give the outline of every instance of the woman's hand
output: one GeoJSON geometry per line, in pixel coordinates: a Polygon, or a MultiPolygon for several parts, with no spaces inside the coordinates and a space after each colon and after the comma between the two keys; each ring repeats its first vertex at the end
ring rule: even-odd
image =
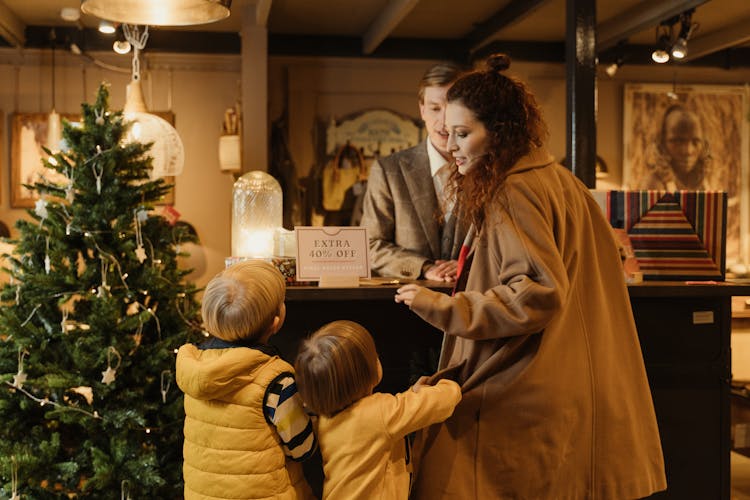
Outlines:
{"type": "Polygon", "coordinates": [[[457,270],[457,260],[437,260],[424,274],[424,278],[427,280],[451,282],[455,281],[457,270]]]}
{"type": "Polygon", "coordinates": [[[398,303],[403,303],[410,307],[416,294],[424,287],[414,284],[407,284],[397,289],[397,292],[395,296],[395,301],[398,303]]]}

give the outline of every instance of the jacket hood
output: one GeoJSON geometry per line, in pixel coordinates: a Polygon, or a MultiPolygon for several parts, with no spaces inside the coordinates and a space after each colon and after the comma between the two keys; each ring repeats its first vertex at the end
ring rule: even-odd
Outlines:
{"type": "Polygon", "coordinates": [[[181,390],[195,399],[204,400],[217,399],[225,395],[236,391],[252,382],[253,374],[256,370],[272,360],[272,357],[255,349],[241,347],[225,349],[217,349],[201,350],[193,344],[185,344],[178,350],[176,365],[176,379],[181,390]]]}

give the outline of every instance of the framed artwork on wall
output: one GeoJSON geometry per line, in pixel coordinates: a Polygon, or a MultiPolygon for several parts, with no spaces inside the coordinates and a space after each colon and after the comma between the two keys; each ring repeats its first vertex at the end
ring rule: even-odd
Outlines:
{"type": "MultiPolygon", "coordinates": [[[[11,184],[10,188],[11,208],[26,208],[33,207],[36,200],[36,194],[23,185],[28,184],[33,184],[45,179],[51,182],[66,183],[65,177],[52,169],[46,168],[42,160],[46,157],[43,148],[46,142],[48,126],[48,113],[15,113],[12,118],[11,141],[11,184]]],[[[175,177],[165,177],[164,181],[172,187],[158,205],[169,205],[174,204],[175,196],[175,177]]],[[[158,115],[174,125],[174,112],[153,112],[158,115]]],[[[73,122],[78,121],[81,116],[73,114],[61,114],[61,119],[73,122]]]]}
{"type": "Polygon", "coordinates": [[[623,188],[633,190],[683,191],[723,191],[727,193],[726,245],[726,263],[729,270],[739,265],[750,266],[750,230],[748,188],[749,135],[747,90],[742,86],[718,85],[626,84],[624,92],[623,127],[623,188]]]}
{"type": "MultiPolygon", "coordinates": [[[[33,184],[44,178],[54,182],[61,182],[65,180],[60,174],[44,166],[43,161],[45,154],[42,148],[46,143],[48,127],[48,113],[15,113],[12,118],[11,133],[11,178],[10,195],[11,207],[18,208],[26,208],[34,206],[35,194],[23,184],[33,184]]],[[[61,120],[75,121],[78,116],[69,114],[61,114],[61,120]]]]}

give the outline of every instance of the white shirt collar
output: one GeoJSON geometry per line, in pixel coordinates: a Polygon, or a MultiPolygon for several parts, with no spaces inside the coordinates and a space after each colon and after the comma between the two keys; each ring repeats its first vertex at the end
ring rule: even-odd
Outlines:
{"type": "Polygon", "coordinates": [[[447,163],[446,159],[442,156],[431,142],[428,136],[427,143],[427,147],[428,157],[430,165],[431,175],[434,177],[436,173],[441,167],[447,163]]]}

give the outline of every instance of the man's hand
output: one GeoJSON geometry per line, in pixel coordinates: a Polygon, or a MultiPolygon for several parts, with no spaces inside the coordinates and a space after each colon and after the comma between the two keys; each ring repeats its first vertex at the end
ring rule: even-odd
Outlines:
{"type": "Polygon", "coordinates": [[[455,281],[457,270],[457,260],[436,260],[434,265],[429,268],[424,274],[425,280],[452,282],[455,281]]]}

